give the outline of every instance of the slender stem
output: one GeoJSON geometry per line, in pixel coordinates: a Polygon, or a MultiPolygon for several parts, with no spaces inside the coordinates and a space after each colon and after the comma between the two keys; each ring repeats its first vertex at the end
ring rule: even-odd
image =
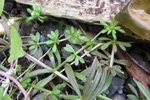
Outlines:
{"type": "Polygon", "coordinates": [[[65,38],[60,40],[58,41],[61,42],[71,39],[69,38],[65,38]]]}
{"type": "Polygon", "coordinates": [[[70,100],[80,100],[82,99],[75,98],[61,94],[52,94],[52,91],[50,91],[46,89],[33,84],[29,84],[30,86],[37,89],[45,92],[49,94],[50,94],[63,98],[70,100]]]}
{"type": "MultiPolygon", "coordinates": [[[[34,44],[22,44],[22,46],[30,46],[34,44]]],[[[40,42],[40,43],[37,43],[38,45],[46,44],[46,42],[40,42]]],[[[35,44],[36,44],[36,43],[35,44]]]]}
{"type": "Polygon", "coordinates": [[[91,41],[94,41],[101,33],[100,31],[91,41]]]}
{"type": "MultiPolygon", "coordinates": [[[[14,82],[19,88],[26,98],[27,94],[25,90],[19,82],[12,76],[1,70],[0,71],[0,75],[1,75],[8,78],[14,82]]],[[[27,100],[30,100],[29,96],[27,100]]]]}
{"type": "Polygon", "coordinates": [[[25,57],[36,63],[41,66],[47,69],[49,69],[54,70],[42,62],[30,55],[26,53],[25,57]]]}
{"type": "Polygon", "coordinates": [[[45,92],[51,94],[51,91],[48,90],[39,86],[32,84],[28,83],[30,86],[37,89],[45,92]]]}
{"type": "Polygon", "coordinates": [[[111,58],[110,63],[110,67],[112,67],[114,62],[114,46],[112,47],[111,58]]]}
{"type": "Polygon", "coordinates": [[[56,71],[62,67],[66,62],[67,64],[67,60],[66,60],[62,63],[55,69],[56,71]]]}

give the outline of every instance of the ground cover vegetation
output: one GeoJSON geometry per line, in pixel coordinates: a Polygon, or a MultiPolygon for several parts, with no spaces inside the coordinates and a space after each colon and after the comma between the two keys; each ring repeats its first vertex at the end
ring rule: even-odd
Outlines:
{"type": "MultiPolygon", "coordinates": [[[[76,29],[72,26],[67,25],[64,21],[59,21],[48,16],[41,15],[41,10],[40,6],[36,5],[33,6],[32,9],[26,9],[32,15],[25,19],[27,23],[33,20],[37,20],[41,23],[43,23],[48,19],[58,22],[60,28],[64,28],[66,26],[70,27],[70,30],[66,30],[68,37],[60,36],[58,30],[52,31],[47,35],[48,39],[44,42],[40,42],[40,38],[42,34],[38,32],[35,34],[30,34],[31,41],[25,44],[18,32],[17,28],[18,24],[16,25],[15,23],[23,19],[18,17],[14,19],[14,22],[9,21],[12,18],[7,18],[4,13],[7,13],[3,10],[4,4],[4,0],[0,0],[0,7],[1,23],[5,30],[4,34],[0,39],[0,51],[7,55],[5,61],[9,64],[9,68],[2,64],[0,66],[1,85],[0,92],[0,100],[12,100],[18,99],[21,94],[23,94],[22,98],[27,100],[32,99],[29,97],[32,89],[32,97],[40,91],[48,94],[41,99],[44,100],[49,97],[53,100],[59,100],[63,99],[68,100],[112,100],[106,96],[106,92],[109,87],[111,83],[113,78],[117,75],[122,78],[126,77],[122,68],[125,67],[130,66],[130,62],[126,60],[122,60],[115,57],[115,54],[119,48],[126,52],[126,47],[131,47],[130,42],[118,41],[116,34],[123,34],[126,32],[118,26],[118,22],[113,18],[111,24],[101,21],[99,23],[105,27],[92,38],[84,34],[83,35],[84,31],[80,29],[76,29]],[[81,48],[77,50],[77,49],[68,43],[63,47],[65,51],[71,53],[67,58],[62,59],[60,50],[59,45],[69,40],[74,44],[81,48]],[[18,59],[24,57],[30,60],[30,65],[24,70],[21,65],[18,64],[18,59]],[[47,55],[52,64],[52,68],[41,61],[40,60],[47,55]],[[61,80],[53,87],[51,89],[45,88],[46,84],[57,80],[61,80]],[[38,49],[44,54],[40,59],[37,59],[32,56],[36,53],[38,49]],[[70,91],[64,92],[67,86],[70,90],[75,91],[74,95],[68,92],[70,91]],[[48,46],[48,51],[45,52],[41,46],[44,45],[48,46]],[[86,62],[86,58],[91,58],[92,60],[87,66],[86,62]],[[80,67],[80,71],[76,71],[74,70],[80,67]],[[8,21],[10,25],[6,25],[8,21]],[[38,65],[42,67],[36,68],[38,65]],[[40,78],[42,74],[44,77],[40,78]],[[81,51],[83,53],[81,56],[81,51]]],[[[132,100],[138,100],[145,99],[139,93],[133,86],[129,84],[129,86],[135,94],[129,94],[126,96],[132,100]]],[[[150,94],[141,83],[134,79],[134,80],[138,87],[146,98],[145,100],[150,100],[150,94]]]]}

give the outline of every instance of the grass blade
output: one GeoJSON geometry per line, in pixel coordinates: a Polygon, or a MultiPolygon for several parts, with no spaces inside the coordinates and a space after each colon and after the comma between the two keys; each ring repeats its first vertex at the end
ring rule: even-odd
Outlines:
{"type": "Polygon", "coordinates": [[[97,58],[96,56],[93,62],[90,70],[88,74],[86,82],[84,86],[83,93],[83,98],[86,98],[87,94],[87,92],[93,80],[92,80],[95,74],[97,66],[97,58]]]}
{"type": "Polygon", "coordinates": [[[68,64],[65,65],[65,70],[68,77],[69,81],[77,93],[79,97],[81,97],[81,93],[79,89],[79,87],[75,78],[74,73],[70,65],[68,64]]]}

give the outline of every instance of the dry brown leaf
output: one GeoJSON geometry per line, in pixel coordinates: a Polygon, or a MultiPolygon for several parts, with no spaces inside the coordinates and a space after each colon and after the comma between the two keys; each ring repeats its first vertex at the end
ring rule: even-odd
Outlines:
{"type": "Polygon", "coordinates": [[[129,67],[125,67],[126,69],[133,77],[134,78],[143,84],[148,91],[150,91],[149,84],[150,84],[150,80],[149,77],[150,77],[148,72],[142,68],[142,66],[138,64],[139,63],[135,60],[133,60],[135,59],[131,57],[128,53],[123,51],[119,49],[118,48],[117,55],[120,59],[124,59],[128,60],[131,64],[131,66],[129,67]]]}

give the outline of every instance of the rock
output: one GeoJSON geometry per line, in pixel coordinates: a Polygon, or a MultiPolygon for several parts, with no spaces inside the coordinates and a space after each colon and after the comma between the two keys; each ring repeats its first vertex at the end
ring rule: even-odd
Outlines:
{"type": "MultiPolygon", "coordinates": [[[[42,44],[41,47],[44,52],[47,52],[49,48],[46,44],[42,44]]],[[[43,35],[41,35],[40,38],[40,42],[45,42],[49,39],[45,39],[47,38],[43,35]]]]}
{"type": "Polygon", "coordinates": [[[116,77],[113,78],[110,86],[108,89],[109,91],[108,97],[110,97],[120,89],[123,85],[125,81],[125,80],[120,78],[116,76],[116,77]]]}
{"type": "Polygon", "coordinates": [[[14,1],[10,0],[5,0],[4,10],[7,12],[11,12],[14,6],[14,1]]]}
{"type": "Polygon", "coordinates": [[[62,35],[64,31],[61,29],[60,28],[58,23],[50,22],[48,21],[44,23],[43,26],[43,27],[47,32],[48,33],[50,34],[52,30],[53,31],[58,30],[59,32],[59,36],[61,36],[62,35]]]}
{"type": "Polygon", "coordinates": [[[125,6],[130,0],[14,0],[17,2],[25,4],[34,5],[40,5],[42,9],[42,13],[44,14],[51,15],[53,16],[66,18],[79,20],[85,22],[87,22],[95,24],[99,24],[99,21],[103,21],[102,20],[107,22],[111,22],[112,17],[113,17],[122,10],[125,6]]]}
{"type": "Polygon", "coordinates": [[[119,94],[118,93],[114,94],[111,98],[113,100],[126,100],[126,96],[123,92],[123,94],[119,94]]]}

